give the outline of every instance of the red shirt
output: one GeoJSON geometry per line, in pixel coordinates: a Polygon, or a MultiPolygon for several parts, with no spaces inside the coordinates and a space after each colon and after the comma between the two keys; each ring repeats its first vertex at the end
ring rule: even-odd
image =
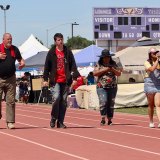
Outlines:
{"type": "Polygon", "coordinates": [[[60,51],[56,49],[57,61],[57,66],[56,81],[58,83],[65,83],[66,81],[65,71],[64,64],[64,52],[62,51],[60,51]]]}
{"type": "Polygon", "coordinates": [[[79,76],[77,79],[77,83],[73,88],[75,91],[79,86],[84,85],[84,80],[82,76],[79,76]]]}

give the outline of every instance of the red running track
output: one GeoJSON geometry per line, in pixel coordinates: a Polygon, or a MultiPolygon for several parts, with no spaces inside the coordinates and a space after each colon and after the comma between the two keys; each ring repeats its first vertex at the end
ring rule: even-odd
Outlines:
{"type": "Polygon", "coordinates": [[[81,109],[74,109],[68,108],[65,120],[65,124],[69,127],[66,129],[58,129],[56,128],[52,129],[49,127],[50,117],[50,106],[44,105],[17,104],[16,109],[16,120],[15,129],[13,130],[6,129],[5,116],[5,103],[3,103],[2,111],[3,117],[0,122],[0,160],[54,160],[52,159],[61,160],[104,160],[108,159],[113,160],[160,160],[160,128],[148,128],[148,116],[120,113],[115,113],[115,114],[112,126],[100,126],[100,119],[99,112],[97,111],[81,109]]]}

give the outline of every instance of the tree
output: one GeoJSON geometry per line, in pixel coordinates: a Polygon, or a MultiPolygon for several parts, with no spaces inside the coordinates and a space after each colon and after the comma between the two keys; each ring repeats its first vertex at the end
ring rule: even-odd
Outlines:
{"type": "Polygon", "coordinates": [[[87,47],[92,44],[96,44],[94,43],[96,42],[88,40],[85,38],[78,36],[72,38],[68,38],[67,42],[64,44],[71,49],[82,49],[87,47]]]}

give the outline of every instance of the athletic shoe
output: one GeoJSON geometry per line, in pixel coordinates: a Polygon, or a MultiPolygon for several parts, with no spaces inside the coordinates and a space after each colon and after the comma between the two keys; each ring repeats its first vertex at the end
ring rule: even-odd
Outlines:
{"type": "Polygon", "coordinates": [[[108,120],[108,125],[112,125],[112,121],[110,120],[108,120]]]}
{"type": "Polygon", "coordinates": [[[14,123],[9,122],[8,124],[7,122],[7,128],[10,129],[15,129],[14,123]]]}
{"type": "Polygon", "coordinates": [[[104,117],[103,117],[100,124],[102,126],[104,126],[106,122],[104,117]]]}
{"type": "Polygon", "coordinates": [[[50,123],[50,127],[53,128],[55,127],[56,119],[51,119],[50,123]]]}
{"type": "Polygon", "coordinates": [[[152,128],[154,128],[154,126],[155,128],[154,123],[149,123],[149,127],[152,128]]]}
{"type": "Polygon", "coordinates": [[[57,128],[63,128],[64,129],[68,127],[62,123],[58,122],[57,123],[57,128]]]}

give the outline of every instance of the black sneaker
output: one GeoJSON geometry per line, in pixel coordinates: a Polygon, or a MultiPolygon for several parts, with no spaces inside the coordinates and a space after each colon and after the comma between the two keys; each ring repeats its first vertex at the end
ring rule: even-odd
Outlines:
{"type": "Polygon", "coordinates": [[[51,119],[50,123],[50,127],[53,128],[55,127],[56,119],[51,119]]]}
{"type": "Polygon", "coordinates": [[[103,126],[104,126],[106,122],[104,118],[102,118],[100,125],[103,126]]]}
{"type": "Polygon", "coordinates": [[[112,125],[112,121],[110,120],[108,120],[108,125],[112,125]]]}
{"type": "Polygon", "coordinates": [[[63,129],[67,128],[67,126],[60,122],[57,122],[57,128],[63,128],[63,129]]]}

